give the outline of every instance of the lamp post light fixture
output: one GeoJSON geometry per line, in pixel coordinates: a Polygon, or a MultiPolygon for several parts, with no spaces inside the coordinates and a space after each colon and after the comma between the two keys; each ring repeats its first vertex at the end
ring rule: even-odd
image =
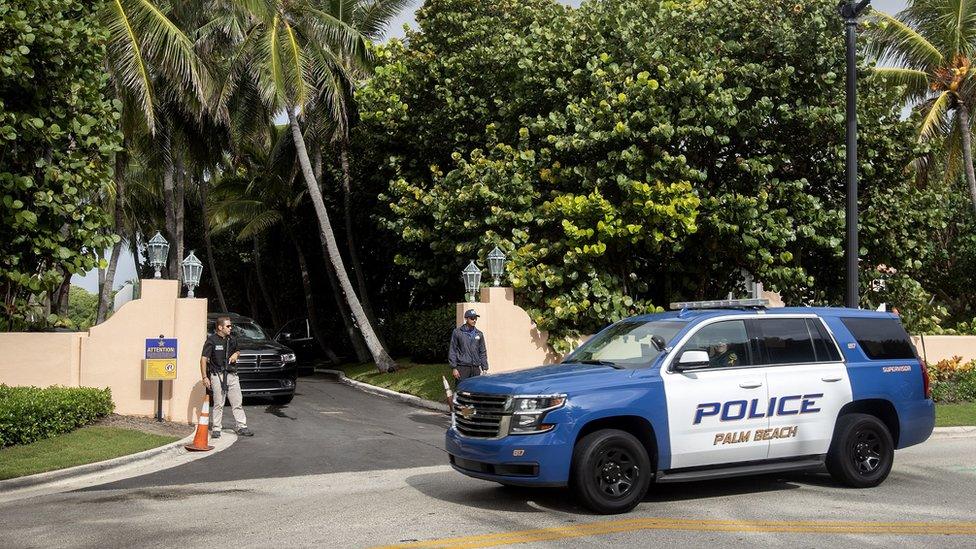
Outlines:
{"type": "Polygon", "coordinates": [[[158,230],[157,232],[149,241],[147,245],[148,252],[148,259],[149,263],[155,270],[154,278],[158,279],[161,278],[161,269],[166,263],[170,246],[158,230]]]}
{"type": "Polygon", "coordinates": [[[462,272],[465,288],[469,302],[475,301],[475,293],[480,287],[481,278],[482,274],[480,268],[475,263],[473,259],[464,269],[462,272]]]}
{"type": "Polygon", "coordinates": [[[846,59],[846,82],[847,156],[846,160],[847,178],[847,203],[846,214],[847,240],[845,252],[847,271],[846,306],[852,308],[859,308],[858,237],[858,217],[857,146],[856,89],[856,33],[857,19],[870,3],[870,0],[841,0],[837,7],[845,23],[846,59]]]}
{"type": "Polygon", "coordinates": [[[194,290],[199,284],[201,277],[203,268],[203,264],[194,254],[192,249],[187,257],[181,262],[184,283],[188,291],[187,297],[194,298],[194,290]]]}
{"type": "Polygon", "coordinates": [[[504,273],[504,269],[506,261],[506,255],[496,246],[488,255],[488,266],[489,272],[493,279],[493,286],[500,286],[501,277],[504,273]]]}

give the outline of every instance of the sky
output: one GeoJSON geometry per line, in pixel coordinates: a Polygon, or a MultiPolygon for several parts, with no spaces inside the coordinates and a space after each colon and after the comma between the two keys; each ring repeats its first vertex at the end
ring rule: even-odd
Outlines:
{"type": "MultiPolygon", "coordinates": [[[[403,26],[407,25],[414,29],[415,25],[414,13],[422,4],[422,0],[417,0],[391,23],[387,34],[387,38],[404,36],[403,26]]],[[[120,286],[125,282],[136,277],[134,260],[128,249],[124,249],[120,258],[119,264],[115,279],[116,288],[120,286]]],[[[94,270],[84,275],[76,275],[72,277],[72,284],[80,286],[91,292],[95,292],[97,288],[97,271],[94,270]]],[[[905,7],[907,0],[874,0],[872,4],[875,8],[890,14],[894,14],[905,7]]],[[[581,0],[559,0],[563,3],[574,7],[579,6],[581,0]]]]}

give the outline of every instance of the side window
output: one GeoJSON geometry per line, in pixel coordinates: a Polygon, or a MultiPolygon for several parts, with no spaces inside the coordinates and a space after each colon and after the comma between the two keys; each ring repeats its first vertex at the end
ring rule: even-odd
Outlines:
{"type": "Polygon", "coordinates": [[[841,318],[841,320],[854,336],[858,343],[869,359],[875,360],[898,359],[912,359],[916,358],[915,350],[906,331],[898,320],[891,318],[841,318]]]}
{"type": "Polygon", "coordinates": [[[807,319],[808,327],[814,342],[814,345],[817,361],[822,362],[840,362],[841,360],[836,346],[823,324],[819,320],[807,319]]]}
{"type": "Polygon", "coordinates": [[[763,346],[768,364],[792,364],[817,362],[813,339],[806,319],[780,319],[768,318],[758,321],[762,337],[763,346]]]}
{"type": "Polygon", "coordinates": [[[298,320],[293,320],[285,324],[279,331],[279,335],[282,334],[287,333],[291,334],[290,340],[299,340],[307,337],[306,330],[307,330],[304,319],[296,319],[298,320]]]}
{"type": "Polygon", "coordinates": [[[715,368],[745,366],[750,366],[755,363],[752,359],[745,321],[741,320],[732,320],[713,323],[701,328],[696,334],[692,336],[682,349],[682,353],[691,350],[702,350],[708,353],[710,361],[709,368],[715,368]]]}

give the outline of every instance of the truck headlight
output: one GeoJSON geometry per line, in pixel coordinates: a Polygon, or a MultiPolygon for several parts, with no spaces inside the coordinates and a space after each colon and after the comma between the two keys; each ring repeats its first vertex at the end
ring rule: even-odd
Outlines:
{"type": "Polygon", "coordinates": [[[547,395],[517,396],[513,398],[513,415],[510,427],[510,434],[529,434],[545,432],[550,430],[555,426],[541,423],[548,412],[566,405],[567,396],[563,395],[547,395]]]}
{"type": "Polygon", "coordinates": [[[281,355],[281,361],[285,363],[287,363],[294,362],[296,359],[296,355],[293,353],[287,353],[281,355]]]}

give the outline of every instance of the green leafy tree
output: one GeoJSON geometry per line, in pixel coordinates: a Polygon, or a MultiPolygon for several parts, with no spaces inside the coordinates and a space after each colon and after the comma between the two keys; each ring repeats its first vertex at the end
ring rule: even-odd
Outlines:
{"type": "Polygon", "coordinates": [[[0,5],[0,195],[4,204],[0,212],[0,293],[3,297],[3,314],[0,325],[5,330],[22,329],[45,319],[38,316],[38,304],[50,296],[56,313],[68,300],[68,280],[72,274],[85,272],[99,265],[99,252],[115,244],[115,240],[106,230],[110,222],[96,197],[104,195],[112,184],[111,160],[119,145],[117,103],[113,103],[110,82],[102,66],[110,33],[100,22],[95,4],[72,0],[18,0],[0,5]]]}
{"type": "Polygon", "coordinates": [[[98,306],[98,295],[89,292],[83,288],[72,285],[69,290],[68,307],[67,316],[72,328],[79,331],[85,331],[95,324],[96,317],[98,306]]]}

